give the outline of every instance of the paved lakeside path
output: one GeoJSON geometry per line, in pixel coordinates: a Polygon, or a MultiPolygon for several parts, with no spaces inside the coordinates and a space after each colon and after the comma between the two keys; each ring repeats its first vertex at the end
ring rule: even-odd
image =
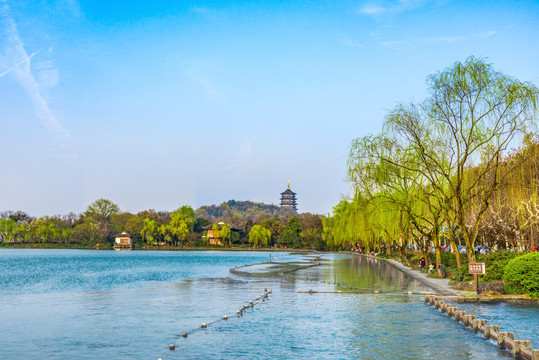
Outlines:
{"type": "Polygon", "coordinates": [[[463,291],[454,289],[450,284],[449,286],[450,279],[429,278],[426,273],[423,273],[419,271],[410,269],[399,262],[392,259],[388,259],[371,256],[369,255],[357,254],[355,255],[368,257],[389,263],[389,264],[413,278],[421,282],[427,286],[438,292],[442,295],[447,296],[461,296],[459,297],[475,296],[475,292],[463,291]]]}
{"type": "Polygon", "coordinates": [[[421,282],[444,295],[449,296],[472,296],[476,294],[474,292],[457,290],[453,288],[453,286],[449,285],[450,279],[432,278],[426,276],[429,274],[414,270],[413,270],[396,261],[392,259],[382,259],[389,263],[393,266],[402,271],[408,275],[421,282]]]}

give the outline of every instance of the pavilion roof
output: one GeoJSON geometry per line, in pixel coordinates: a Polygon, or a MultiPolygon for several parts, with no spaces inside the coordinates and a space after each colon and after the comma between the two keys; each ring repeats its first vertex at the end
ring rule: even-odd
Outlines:
{"type": "Polygon", "coordinates": [[[127,232],[123,231],[124,232],[114,235],[114,238],[121,237],[129,237],[129,238],[131,237],[127,232]]]}

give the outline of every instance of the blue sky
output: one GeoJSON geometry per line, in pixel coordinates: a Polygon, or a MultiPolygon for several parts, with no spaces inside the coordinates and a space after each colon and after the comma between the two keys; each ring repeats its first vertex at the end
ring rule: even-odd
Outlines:
{"type": "Polygon", "coordinates": [[[35,216],[82,212],[93,200],[104,197],[116,202],[122,210],[136,212],[144,209],[171,210],[185,204],[195,207],[219,203],[231,199],[276,203],[288,180],[297,195],[300,212],[327,213],[350,190],[346,182],[346,158],[351,139],[380,131],[385,114],[397,104],[422,101],[426,94],[425,77],[469,56],[483,57],[504,73],[539,86],[539,3],[531,1],[484,2],[464,1],[167,1],[163,0],[119,2],[92,0],[18,1],[0,0],[0,151],[2,155],[0,183],[0,210],[23,210],[35,216]]]}

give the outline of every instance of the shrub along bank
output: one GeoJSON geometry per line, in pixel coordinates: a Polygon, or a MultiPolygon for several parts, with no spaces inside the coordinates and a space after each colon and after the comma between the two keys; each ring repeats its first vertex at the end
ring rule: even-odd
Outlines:
{"type": "Polygon", "coordinates": [[[515,258],[509,261],[504,270],[504,274],[503,276],[511,290],[518,293],[528,294],[535,298],[539,298],[539,253],[533,252],[515,258]]]}

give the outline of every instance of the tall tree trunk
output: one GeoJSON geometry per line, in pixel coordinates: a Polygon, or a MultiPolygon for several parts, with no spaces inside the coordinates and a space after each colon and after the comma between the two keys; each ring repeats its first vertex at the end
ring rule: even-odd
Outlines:
{"type": "Polygon", "coordinates": [[[442,263],[441,257],[441,253],[440,246],[435,245],[435,250],[436,262],[436,266],[441,265],[442,263]]]}
{"type": "Polygon", "coordinates": [[[441,250],[439,244],[437,246],[435,243],[435,247],[436,265],[437,271],[439,276],[442,277],[442,273],[443,274],[441,270],[442,263],[441,256],[441,250]]]}
{"type": "MultiPolygon", "coordinates": [[[[466,226],[465,215],[464,210],[461,203],[459,206],[458,212],[459,214],[458,219],[459,225],[462,231],[466,248],[466,252],[468,260],[468,262],[476,262],[475,255],[474,246],[475,238],[477,234],[471,236],[466,226]]],[[[473,229],[476,230],[478,229],[473,229]]]]}
{"type": "Polygon", "coordinates": [[[474,244],[472,240],[466,230],[464,232],[463,230],[466,248],[466,252],[468,260],[469,263],[477,261],[476,260],[475,255],[474,244]]]}
{"type": "Polygon", "coordinates": [[[408,257],[406,253],[406,245],[403,245],[398,247],[398,252],[401,257],[406,261],[407,265],[412,266],[413,266],[412,262],[411,261],[408,257]]]}
{"type": "Polygon", "coordinates": [[[423,247],[422,246],[421,251],[425,260],[425,263],[427,267],[428,265],[429,260],[428,253],[428,247],[423,247]]]}
{"type": "Polygon", "coordinates": [[[454,239],[454,238],[450,240],[451,248],[452,248],[454,253],[455,253],[457,265],[458,268],[460,269],[462,265],[461,261],[460,254],[458,247],[454,239]]]}

